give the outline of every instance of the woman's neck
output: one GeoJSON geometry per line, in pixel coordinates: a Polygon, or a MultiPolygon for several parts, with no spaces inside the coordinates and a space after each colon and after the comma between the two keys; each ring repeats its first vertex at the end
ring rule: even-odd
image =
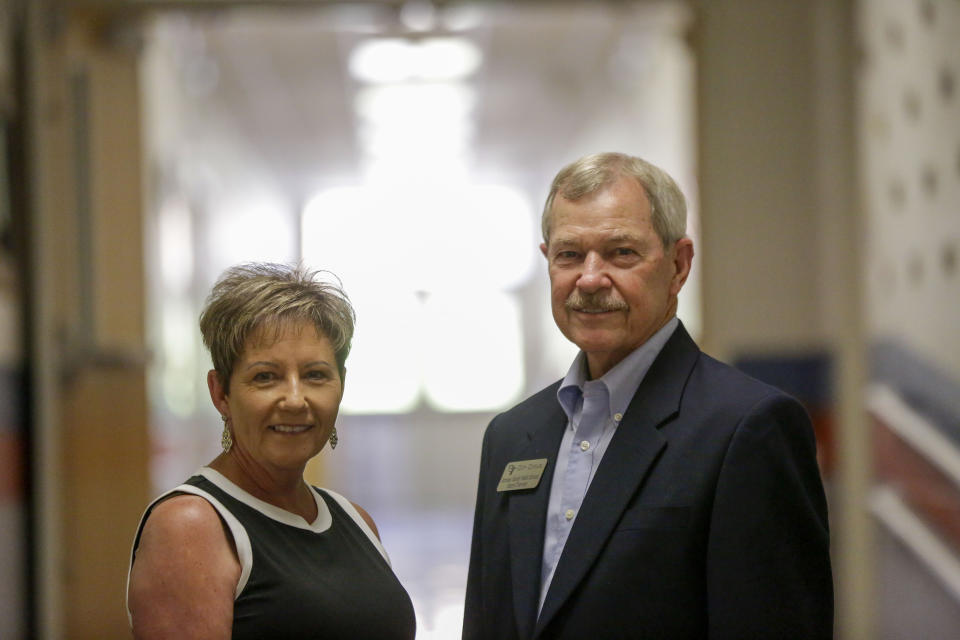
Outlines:
{"type": "Polygon", "coordinates": [[[232,452],[219,454],[208,466],[217,471],[245,491],[255,497],[279,508],[300,516],[309,523],[317,518],[317,506],[312,492],[303,479],[303,469],[291,471],[281,470],[268,470],[260,466],[252,464],[232,452]]]}

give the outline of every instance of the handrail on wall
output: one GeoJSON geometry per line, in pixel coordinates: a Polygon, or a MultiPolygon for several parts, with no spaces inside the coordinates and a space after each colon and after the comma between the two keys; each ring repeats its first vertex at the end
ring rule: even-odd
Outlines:
{"type": "Polygon", "coordinates": [[[879,486],[870,491],[869,506],[871,514],[912,553],[923,565],[943,586],[956,601],[960,602],[960,559],[903,501],[893,490],[885,486],[879,486]]]}
{"type": "MultiPolygon", "coordinates": [[[[912,553],[956,601],[960,602],[960,556],[927,524],[909,507],[891,487],[881,484],[871,490],[868,501],[870,513],[912,553]]],[[[913,409],[889,386],[878,383],[869,386],[866,395],[866,405],[869,412],[940,471],[960,489],[960,448],[927,419],[913,409]]]]}
{"type": "Polygon", "coordinates": [[[884,424],[925,457],[956,484],[960,488],[960,448],[925,417],[910,407],[892,387],[881,383],[868,386],[866,402],[868,411],[878,417],[884,424]]]}

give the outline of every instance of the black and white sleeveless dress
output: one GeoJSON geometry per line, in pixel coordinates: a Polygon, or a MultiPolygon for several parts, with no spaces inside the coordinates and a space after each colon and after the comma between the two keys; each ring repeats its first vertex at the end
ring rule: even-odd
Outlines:
{"type": "Polygon", "coordinates": [[[415,637],[415,617],[411,600],[393,572],[382,545],[350,502],[334,492],[313,487],[319,515],[312,523],[252,496],[216,471],[205,466],[183,484],[156,499],[147,508],[139,523],[129,563],[132,567],[143,527],[154,506],[171,495],[190,494],[204,498],[217,510],[233,536],[242,569],[234,601],[233,639],[332,639],[407,640],[415,637]]]}

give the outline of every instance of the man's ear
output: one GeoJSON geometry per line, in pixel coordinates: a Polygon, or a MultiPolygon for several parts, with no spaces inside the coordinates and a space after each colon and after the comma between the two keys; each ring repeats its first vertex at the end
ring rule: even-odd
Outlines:
{"type": "Polygon", "coordinates": [[[690,273],[692,266],[692,261],[694,254],[694,249],[693,242],[689,237],[684,237],[677,241],[673,248],[673,265],[675,270],[670,289],[672,295],[678,295],[690,273]]]}
{"type": "Polygon", "coordinates": [[[549,257],[548,256],[547,251],[547,244],[545,243],[541,243],[540,245],[540,249],[545,258],[549,257]]]}
{"type": "Polygon", "coordinates": [[[220,380],[216,370],[212,369],[208,371],[207,378],[208,389],[213,404],[222,416],[229,418],[229,407],[227,394],[223,385],[220,380]]]}

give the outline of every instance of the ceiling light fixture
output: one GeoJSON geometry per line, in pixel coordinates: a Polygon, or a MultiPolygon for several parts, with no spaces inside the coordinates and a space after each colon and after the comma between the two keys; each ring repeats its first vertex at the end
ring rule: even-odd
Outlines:
{"type": "Polygon", "coordinates": [[[475,72],[482,62],[482,54],[478,46],[468,39],[457,37],[436,37],[413,41],[399,38],[381,38],[365,40],[357,45],[351,52],[348,67],[352,76],[359,81],[369,83],[395,83],[409,81],[447,81],[465,78],[475,72]]]}

